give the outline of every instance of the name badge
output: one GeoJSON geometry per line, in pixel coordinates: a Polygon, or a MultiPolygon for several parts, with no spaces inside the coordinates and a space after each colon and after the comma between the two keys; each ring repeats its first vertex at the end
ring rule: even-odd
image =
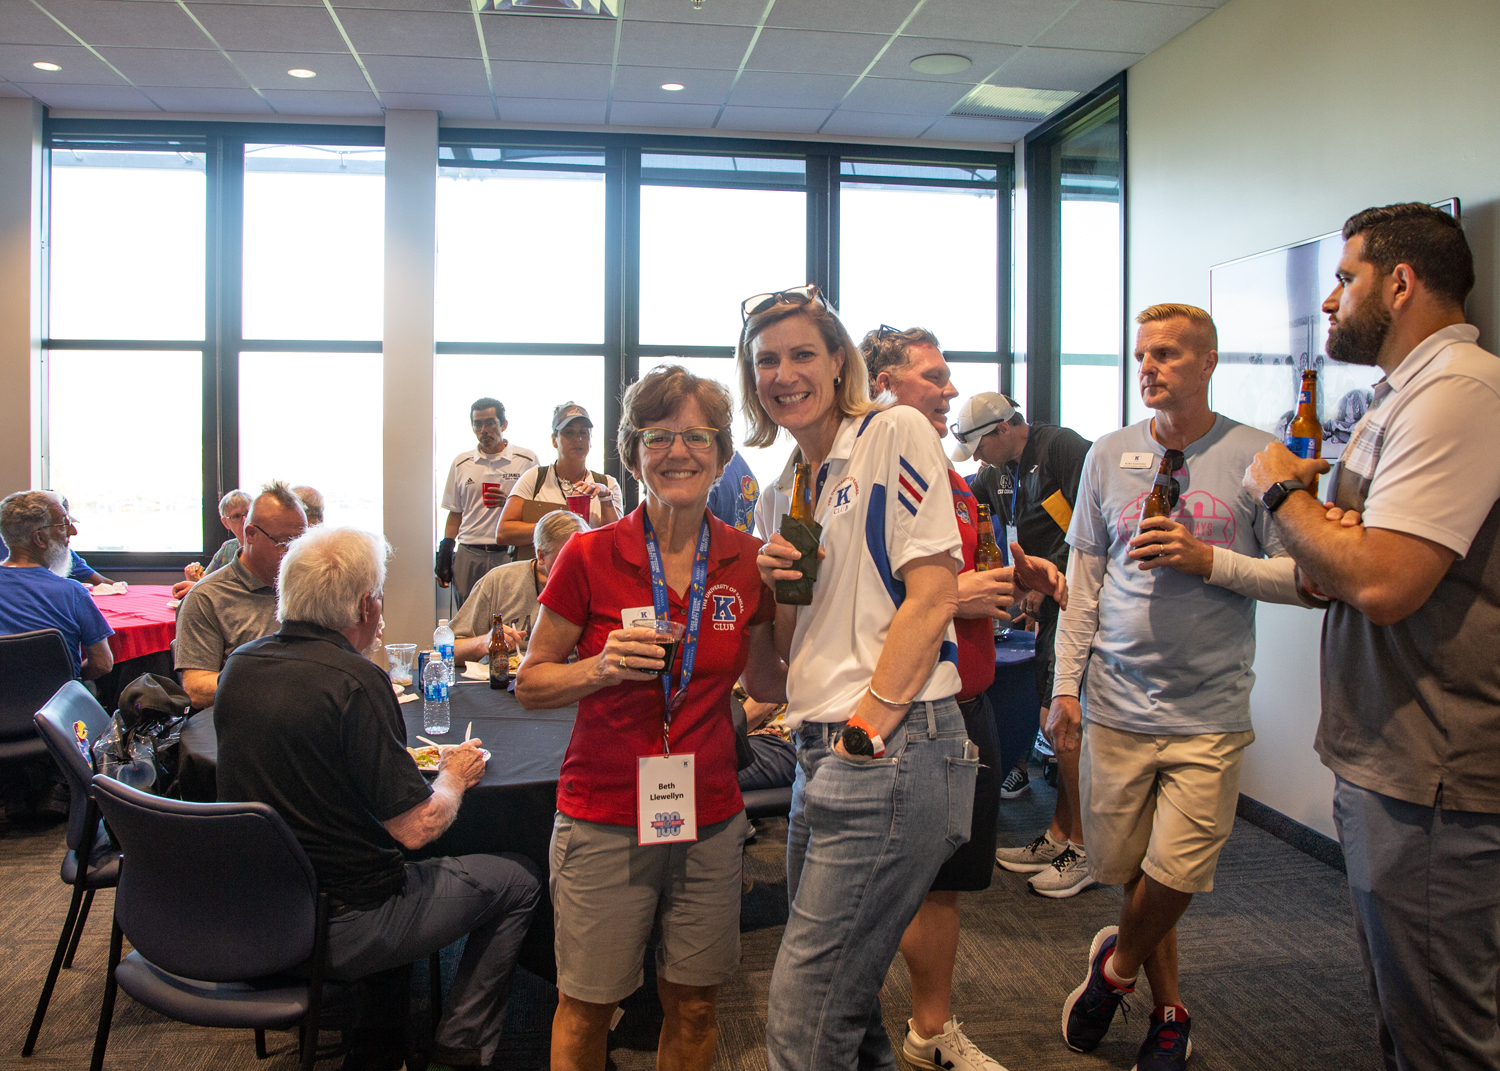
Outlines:
{"type": "Polygon", "coordinates": [[[1149,452],[1124,452],[1119,466],[1124,469],[1151,469],[1155,464],[1155,459],[1153,454],[1149,452]]]}
{"type": "Polygon", "coordinates": [[[690,753],[638,758],[638,844],[643,845],[695,842],[697,838],[694,768],[694,755],[690,753]]]}
{"type": "Polygon", "coordinates": [[[630,628],[644,621],[654,620],[656,616],[655,608],[649,605],[642,607],[621,609],[622,628],[630,628]]]}
{"type": "Polygon", "coordinates": [[[1005,528],[1006,547],[1005,547],[1007,558],[1010,553],[1010,545],[1013,543],[1019,543],[1018,528],[1014,525],[1007,524],[1005,528]]]}

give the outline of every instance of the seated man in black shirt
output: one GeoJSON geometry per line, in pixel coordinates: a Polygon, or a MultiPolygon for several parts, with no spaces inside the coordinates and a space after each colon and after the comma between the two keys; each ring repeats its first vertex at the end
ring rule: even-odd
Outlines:
{"type": "Polygon", "coordinates": [[[539,895],[538,870],[523,856],[481,854],[406,862],[400,849],[417,849],[435,839],[454,821],[463,793],[481,779],[485,762],[474,742],[447,753],[430,787],[405,749],[405,726],[386,674],[363,656],[379,635],[388,546],[382,537],[348,528],[314,528],[294,542],[279,567],[278,632],[246,644],[230,656],[219,679],[214,713],[219,743],[217,782],[220,801],[263,801],[277,810],[305,850],[331,905],[329,948],[331,977],[353,979],[391,972],[362,986],[355,1047],[378,1052],[362,1066],[399,1067],[405,992],[391,982],[405,979],[408,965],[467,935],[462,961],[437,1034],[436,1061],[454,1066],[488,1065],[495,1055],[517,955],[539,895]]]}

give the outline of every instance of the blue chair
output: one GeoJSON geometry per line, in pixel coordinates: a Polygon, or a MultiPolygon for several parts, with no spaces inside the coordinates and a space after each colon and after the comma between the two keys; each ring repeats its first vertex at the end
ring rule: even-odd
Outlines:
{"type": "Polygon", "coordinates": [[[32,718],[63,684],[74,679],[75,675],[62,634],[58,629],[44,629],[23,633],[0,636],[0,762],[42,757],[47,753],[47,747],[38,736],[32,718]]]}
{"type": "Polygon", "coordinates": [[[60,970],[70,968],[97,889],[115,887],[119,872],[119,855],[104,833],[98,808],[89,794],[92,765],[79,749],[74,725],[83,724],[90,745],[111,725],[109,716],[81,683],[69,679],[34,715],[36,731],[63,773],[71,794],[66,839],[67,849],[61,865],[61,880],[72,887],[72,899],[21,1055],[32,1055],[60,970]]]}
{"type": "Polygon", "coordinates": [[[154,797],[99,774],[93,777],[91,794],[123,850],[105,988],[91,1066],[92,1071],[103,1068],[117,987],[162,1015],[197,1026],[255,1030],[257,1055],[264,1056],[264,1030],[300,1027],[302,1071],[313,1067],[327,960],[328,906],[307,856],[276,811],[262,803],[191,803],[154,797]],[[123,938],[128,937],[135,950],[121,960],[123,938]]]}

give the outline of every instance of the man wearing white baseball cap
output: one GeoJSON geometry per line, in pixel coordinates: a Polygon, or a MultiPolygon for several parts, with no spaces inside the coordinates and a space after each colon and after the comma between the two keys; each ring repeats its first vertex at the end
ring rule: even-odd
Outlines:
{"type": "MultiPolygon", "coordinates": [[[[962,407],[953,430],[958,442],[951,455],[956,462],[975,455],[988,466],[974,479],[973,492],[1013,534],[1009,535],[1027,551],[1065,569],[1069,552],[1065,538],[1090,442],[1070,429],[1040,423],[1030,426],[1011,400],[1002,394],[986,392],[971,397],[962,407]]],[[[1078,788],[1077,751],[1058,755],[1058,796],[1052,825],[1025,846],[996,850],[996,863],[1009,871],[1028,874],[1031,890],[1054,899],[1072,896],[1092,884],[1084,847],[1078,788]]],[[[1058,614],[1057,602],[1032,595],[1028,607],[1038,623],[1035,667],[1041,722],[1044,726],[1053,685],[1054,645],[1058,614]]],[[[1001,797],[1013,799],[1028,788],[1029,778],[1025,755],[1006,775],[1001,797]]]]}

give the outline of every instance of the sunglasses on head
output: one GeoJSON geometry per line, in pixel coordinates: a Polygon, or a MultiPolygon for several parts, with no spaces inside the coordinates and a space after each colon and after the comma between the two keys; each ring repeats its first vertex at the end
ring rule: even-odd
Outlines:
{"type": "Polygon", "coordinates": [[[765,311],[779,304],[806,305],[816,300],[827,306],[816,284],[809,283],[802,286],[781,291],[750,296],[741,303],[742,323],[748,321],[749,317],[765,311]]]}

